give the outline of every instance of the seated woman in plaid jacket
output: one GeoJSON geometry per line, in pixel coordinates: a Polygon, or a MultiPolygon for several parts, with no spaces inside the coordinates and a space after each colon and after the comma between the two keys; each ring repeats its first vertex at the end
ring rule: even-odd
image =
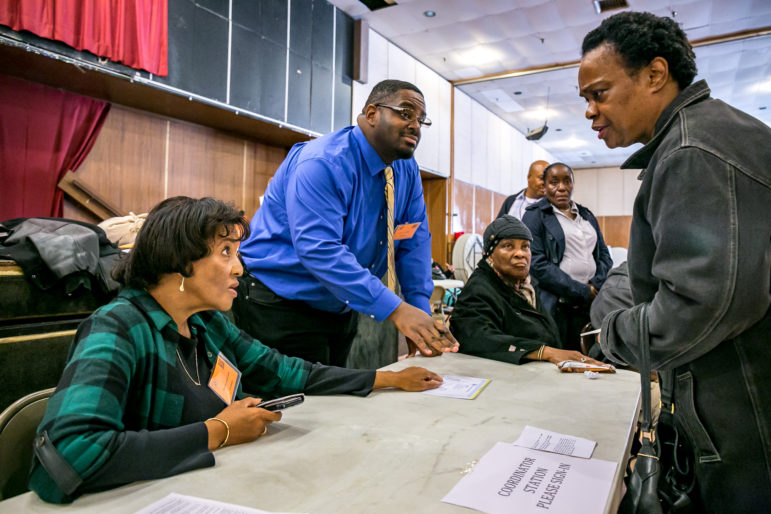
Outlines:
{"type": "Polygon", "coordinates": [[[269,424],[280,420],[282,414],[255,407],[261,399],[244,395],[244,390],[259,397],[277,397],[292,393],[366,395],[373,389],[388,387],[417,391],[439,387],[442,378],[418,366],[395,373],[330,367],[282,355],[239,330],[221,311],[228,311],[236,295],[237,277],[244,271],[238,257],[239,242],[248,236],[249,227],[242,214],[217,199],[176,197],[163,201],[152,210],[138,236],[132,253],[120,263],[115,276],[125,286],[115,300],[99,309],[79,327],[67,365],[38,429],[30,486],[46,502],[68,503],[83,493],[111,488],[134,481],[164,477],[215,464],[213,449],[253,441],[265,433],[269,424]],[[242,373],[230,396],[210,389],[212,370],[225,366],[242,373]]]}

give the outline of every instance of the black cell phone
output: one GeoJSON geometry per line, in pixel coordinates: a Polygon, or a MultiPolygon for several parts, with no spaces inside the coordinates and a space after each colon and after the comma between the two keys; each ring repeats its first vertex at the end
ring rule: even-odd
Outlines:
{"type": "Polygon", "coordinates": [[[304,402],[304,393],[298,393],[262,402],[254,407],[265,409],[271,411],[279,411],[300,404],[304,402]]]}

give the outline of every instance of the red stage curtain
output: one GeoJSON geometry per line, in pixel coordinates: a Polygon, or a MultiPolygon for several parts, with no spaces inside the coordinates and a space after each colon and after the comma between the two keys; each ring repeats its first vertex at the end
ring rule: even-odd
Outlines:
{"type": "Polygon", "coordinates": [[[61,41],[79,50],[86,50],[134,68],[146,70],[154,74],[164,76],[168,75],[167,60],[168,35],[167,24],[167,0],[0,0],[0,24],[6,25],[17,31],[26,30],[45,38],[61,41]]]}
{"type": "Polygon", "coordinates": [[[0,221],[18,217],[61,217],[63,193],[56,187],[60,179],[68,170],[76,170],[84,160],[94,143],[109,110],[108,103],[58,90],[5,75],[0,75],[0,221]]]}

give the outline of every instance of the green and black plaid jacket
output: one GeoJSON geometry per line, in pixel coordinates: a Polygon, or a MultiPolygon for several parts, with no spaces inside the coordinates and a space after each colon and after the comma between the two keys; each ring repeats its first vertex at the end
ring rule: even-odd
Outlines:
{"type": "MultiPolygon", "coordinates": [[[[171,318],[147,292],[126,288],[110,303],[99,309],[79,326],[69,360],[54,394],[50,399],[38,432],[47,431],[50,440],[64,459],[85,482],[73,496],[65,495],[36,458],[30,479],[30,487],[44,500],[57,503],[68,502],[83,492],[113,487],[127,482],[163,477],[214,464],[214,457],[207,447],[207,431],[203,422],[179,427],[185,397],[169,392],[168,385],[177,362],[176,345],[163,337],[162,330],[167,325],[176,326],[171,318]]],[[[367,395],[374,381],[374,372],[328,367],[285,356],[265,346],[241,331],[220,312],[209,311],[192,315],[188,322],[192,332],[202,338],[211,365],[220,351],[243,373],[237,396],[242,399],[245,390],[264,399],[302,391],[319,394],[349,393],[367,395]]]]}

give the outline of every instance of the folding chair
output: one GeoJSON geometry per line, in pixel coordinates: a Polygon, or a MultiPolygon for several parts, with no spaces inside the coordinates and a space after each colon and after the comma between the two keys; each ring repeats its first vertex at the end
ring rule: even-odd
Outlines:
{"type": "Polygon", "coordinates": [[[56,388],[50,388],[26,395],[9,406],[0,415],[0,475],[0,500],[22,494],[28,490],[27,482],[33,455],[33,442],[37,428],[43,417],[48,400],[56,388]]]}

